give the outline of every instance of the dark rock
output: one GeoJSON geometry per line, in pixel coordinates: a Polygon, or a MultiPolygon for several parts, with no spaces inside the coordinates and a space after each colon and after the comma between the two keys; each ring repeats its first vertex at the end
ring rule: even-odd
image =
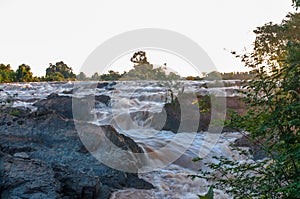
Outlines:
{"type": "Polygon", "coordinates": [[[100,82],[97,84],[97,88],[101,89],[104,88],[106,90],[114,90],[114,89],[113,85],[114,86],[118,83],[114,82],[100,82]]]}
{"type": "Polygon", "coordinates": [[[73,89],[69,90],[66,90],[61,93],[65,94],[73,94],[73,89]]]}
{"type": "Polygon", "coordinates": [[[251,138],[250,135],[244,135],[236,140],[235,139],[234,146],[239,147],[248,147],[249,149],[250,154],[252,155],[254,160],[258,160],[263,159],[269,156],[267,154],[261,147],[261,145],[259,141],[251,138]]]}
{"type": "Polygon", "coordinates": [[[87,121],[93,119],[93,115],[91,113],[93,106],[88,100],[78,98],[74,98],[67,96],[59,96],[58,94],[54,93],[47,97],[47,99],[42,100],[34,104],[34,106],[38,107],[38,111],[40,112],[39,108],[40,110],[41,108],[43,113],[46,110],[53,110],[67,118],[73,118],[75,115],[75,119],[87,121]]]}
{"type": "Polygon", "coordinates": [[[1,185],[3,189],[1,194],[1,198],[59,198],[60,186],[57,182],[54,177],[54,173],[51,167],[44,166],[42,162],[30,160],[15,157],[7,156],[3,156],[2,159],[2,164],[3,173],[1,185]]]}
{"type": "Polygon", "coordinates": [[[95,100],[99,102],[106,104],[104,105],[109,105],[111,98],[109,96],[103,95],[97,95],[99,96],[95,96],[95,100]]]}
{"type": "MultiPolygon", "coordinates": [[[[26,122],[22,125],[17,124],[16,117],[0,111],[1,119],[5,122],[9,121],[13,124],[9,127],[6,125],[0,126],[0,163],[2,160],[2,167],[1,194],[2,198],[88,198],[92,197],[103,198],[109,198],[112,191],[125,188],[125,187],[147,189],[154,188],[151,184],[139,178],[137,174],[131,173],[127,173],[110,168],[96,160],[85,148],[86,147],[90,150],[99,150],[108,140],[119,148],[126,151],[131,151],[135,153],[143,153],[143,150],[130,138],[118,133],[112,126],[103,126],[101,127],[81,121],[76,121],[67,118],[56,111],[49,110],[41,107],[39,113],[32,113],[22,119],[26,122]],[[89,142],[84,147],[82,142],[87,140],[80,139],[79,132],[83,133],[87,138],[89,142]]],[[[48,100],[57,98],[59,96],[52,96],[48,100]]],[[[103,153],[107,153],[107,151],[99,151],[103,153]]],[[[131,160],[135,161],[134,155],[131,160]]]]}
{"type": "Polygon", "coordinates": [[[105,88],[110,84],[107,82],[100,82],[97,84],[97,88],[105,88]]]}
{"type": "MultiPolygon", "coordinates": [[[[224,127],[220,125],[210,125],[211,121],[211,101],[213,98],[214,102],[215,113],[218,118],[220,114],[224,114],[224,111],[229,109],[235,111],[239,114],[242,115],[246,113],[246,108],[244,103],[237,97],[226,97],[226,99],[223,97],[213,97],[211,100],[210,96],[197,95],[197,98],[191,94],[184,94],[178,97],[171,103],[166,103],[163,108],[161,112],[154,114],[153,119],[151,124],[155,129],[160,130],[167,130],[171,131],[175,133],[180,132],[186,132],[207,131],[208,129],[212,132],[217,132],[238,131],[238,129],[228,126],[224,127]],[[201,104],[194,103],[197,99],[201,104]],[[226,104],[223,105],[224,101],[226,104]]],[[[229,111],[226,111],[226,119],[230,119],[229,111]]]]}
{"type": "Polygon", "coordinates": [[[134,140],[128,137],[118,133],[115,128],[109,125],[105,125],[100,127],[102,128],[102,129],[108,139],[114,144],[118,147],[124,150],[129,150],[135,153],[144,153],[144,152],[141,147],[138,146],[134,141],[134,140]]]}
{"type": "Polygon", "coordinates": [[[186,94],[187,95],[181,95],[176,98],[172,103],[168,103],[164,105],[162,112],[154,114],[152,124],[153,127],[158,130],[167,130],[171,131],[175,133],[182,132],[194,132],[198,131],[199,122],[200,118],[200,111],[198,105],[193,103],[195,96],[186,94]]]}
{"type": "MultiPolygon", "coordinates": [[[[88,187],[91,189],[95,190],[93,198],[96,198],[99,190],[102,185],[98,177],[94,177],[82,172],[75,171],[65,166],[57,165],[37,160],[33,160],[16,157],[4,156],[2,159],[2,170],[3,168],[2,184],[3,190],[1,194],[2,198],[81,198],[87,196],[87,194],[84,190],[88,187]]],[[[101,189],[110,193],[109,189],[106,186],[101,189]]]]}
{"type": "Polygon", "coordinates": [[[37,98],[33,98],[25,100],[25,102],[31,103],[36,102],[40,99],[37,98]]]}

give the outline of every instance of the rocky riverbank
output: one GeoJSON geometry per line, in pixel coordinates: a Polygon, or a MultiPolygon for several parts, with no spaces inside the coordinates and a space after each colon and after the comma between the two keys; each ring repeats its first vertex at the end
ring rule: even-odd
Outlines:
{"type": "MultiPolygon", "coordinates": [[[[125,188],[150,189],[154,186],[139,178],[137,174],[131,173],[127,173],[110,168],[102,164],[93,157],[82,143],[78,135],[72,114],[72,97],[60,96],[53,94],[47,98],[36,103],[37,111],[32,112],[28,109],[22,108],[2,108],[0,112],[0,146],[1,194],[2,198],[109,198],[112,192],[118,190],[125,188]]],[[[80,123],[80,128],[91,136],[99,136],[99,131],[104,132],[107,138],[116,145],[124,150],[129,150],[136,153],[140,153],[144,151],[130,138],[117,132],[112,126],[98,126],[88,123],[84,121],[75,121],[80,123]]],[[[110,103],[107,96],[96,97],[96,101],[106,104],[110,103]]],[[[94,147],[100,146],[102,142],[87,147],[90,149],[94,147]]],[[[84,99],[77,102],[86,105],[84,99]]]]}

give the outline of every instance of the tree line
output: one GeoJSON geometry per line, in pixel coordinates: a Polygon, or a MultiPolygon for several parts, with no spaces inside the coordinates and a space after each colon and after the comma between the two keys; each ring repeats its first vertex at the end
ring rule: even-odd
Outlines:
{"type": "Polygon", "coordinates": [[[50,63],[48,68],[46,68],[46,72],[45,76],[37,77],[39,76],[34,76],[29,65],[23,64],[18,67],[15,71],[11,68],[10,64],[4,65],[6,64],[0,64],[0,83],[21,82],[31,82],[54,81],[76,81],[74,80],[83,81],[89,80],[102,81],[112,81],[120,79],[124,74],[120,74],[119,72],[112,71],[112,70],[107,73],[109,74],[104,74],[100,75],[96,72],[91,77],[87,77],[83,72],[79,73],[78,75],[74,74],[73,69],[66,64],[62,61],[61,61],[54,64],[50,63]]]}
{"type": "Polygon", "coordinates": [[[146,53],[143,51],[137,51],[133,56],[130,61],[134,63],[133,69],[127,72],[120,74],[119,72],[111,70],[104,74],[99,75],[96,71],[90,78],[84,72],[80,72],[77,76],[73,73],[73,69],[66,64],[62,61],[58,62],[54,64],[50,63],[48,68],[46,68],[46,75],[40,77],[34,76],[29,65],[24,64],[20,65],[16,71],[12,70],[11,65],[0,64],[0,83],[19,82],[29,82],[52,81],[105,81],[128,80],[159,80],[180,79],[180,76],[173,72],[167,73],[165,63],[163,66],[155,68],[152,64],[147,61],[146,53]]]}
{"type": "Polygon", "coordinates": [[[35,76],[33,74],[29,65],[23,64],[18,67],[16,71],[12,70],[10,65],[0,64],[0,83],[19,82],[29,82],[50,81],[58,81],[71,80],[75,80],[76,76],[73,72],[72,68],[67,66],[64,62],[60,61],[62,62],[58,62],[55,64],[50,64],[48,68],[46,68],[46,75],[41,77],[35,76]]]}
{"type": "Polygon", "coordinates": [[[221,80],[219,79],[226,80],[249,80],[254,78],[256,73],[256,71],[252,70],[253,71],[239,72],[226,72],[222,73],[217,71],[213,71],[208,73],[204,72],[201,74],[202,76],[188,76],[187,75],[186,80],[198,81],[196,80],[221,80]]]}

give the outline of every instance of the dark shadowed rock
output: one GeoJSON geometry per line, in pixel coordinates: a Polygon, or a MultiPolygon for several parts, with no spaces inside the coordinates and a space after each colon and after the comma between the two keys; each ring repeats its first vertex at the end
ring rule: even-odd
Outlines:
{"type": "Polygon", "coordinates": [[[261,145],[259,141],[251,138],[250,135],[244,135],[236,140],[235,139],[234,146],[241,147],[248,147],[249,149],[250,154],[252,155],[254,160],[258,160],[266,158],[268,156],[266,152],[261,147],[261,145]]]}
{"type": "Polygon", "coordinates": [[[109,96],[103,95],[96,95],[95,98],[96,101],[103,103],[106,105],[109,105],[111,98],[109,96]]]}
{"type": "Polygon", "coordinates": [[[154,114],[152,124],[153,127],[158,130],[162,129],[163,130],[167,130],[171,131],[175,133],[182,132],[194,132],[198,131],[199,122],[200,116],[200,111],[198,105],[193,103],[193,102],[196,98],[191,94],[192,95],[185,94],[187,95],[182,95],[177,97],[172,103],[166,103],[163,108],[162,112],[154,114]],[[161,122],[161,121],[165,121],[165,122],[161,129],[161,122]]]}
{"type": "Polygon", "coordinates": [[[49,95],[46,99],[41,100],[35,103],[34,106],[38,107],[38,111],[36,112],[43,112],[47,110],[51,110],[56,112],[62,115],[67,118],[74,118],[74,119],[86,121],[93,120],[94,116],[90,113],[93,108],[95,102],[99,103],[100,102],[106,105],[110,104],[110,97],[105,95],[93,96],[95,95],[89,95],[82,98],[78,98],[66,96],[59,96],[58,94],[54,93],[49,95]]]}
{"type": "MultiPolygon", "coordinates": [[[[50,110],[44,107],[40,104],[38,111],[31,113],[26,113],[24,117],[11,115],[3,111],[0,112],[2,125],[0,125],[0,154],[2,154],[0,160],[4,166],[0,167],[2,175],[0,185],[2,193],[2,198],[91,198],[109,198],[111,192],[125,187],[149,189],[154,187],[150,183],[138,178],[138,175],[133,173],[127,173],[110,168],[96,160],[84,147],[89,147],[95,150],[99,149],[99,144],[105,139],[109,140],[115,145],[124,150],[128,150],[137,153],[142,153],[143,151],[132,139],[118,133],[113,127],[107,126],[101,127],[81,121],[76,121],[77,128],[73,120],[67,118],[57,110],[50,110]],[[78,134],[78,129],[92,139],[90,145],[84,146],[78,134]],[[92,138],[97,136],[102,139],[98,140],[92,138]],[[17,122],[23,119],[23,123],[17,122]]],[[[58,95],[53,95],[46,100],[57,99],[58,95]]],[[[51,102],[44,102],[47,107],[51,102]]]]}
{"type": "Polygon", "coordinates": [[[97,88],[101,89],[104,88],[106,90],[114,90],[114,86],[118,83],[114,82],[100,82],[97,84],[97,88]]]}
{"type": "Polygon", "coordinates": [[[93,115],[91,113],[93,106],[90,101],[83,99],[78,98],[74,98],[67,96],[60,96],[57,94],[53,93],[47,97],[48,98],[35,103],[34,106],[38,107],[38,109],[44,109],[53,110],[67,118],[73,118],[73,113],[75,117],[75,119],[76,119],[88,121],[93,119],[93,115]]]}
{"type": "Polygon", "coordinates": [[[107,87],[109,84],[108,82],[100,82],[97,84],[97,88],[101,88],[99,89],[107,87]]]}
{"type": "Polygon", "coordinates": [[[191,95],[186,94],[178,97],[171,103],[166,103],[163,108],[161,112],[154,114],[152,124],[153,127],[158,130],[167,130],[171,131],[175,133],[180,132],[184,132],[207,131],[209,127],[212,132],[219,132],[221,129],[223,132],[228,131],[237,131],[237,129],[230,127],[224,127],[217,125],[211,124],[211,100],[214,100],[215,113],[217,117],[223,114],[224,110],[226,110],[226,119],[230,119],[228,110],[232,110],[236,112],[241,115],[246,113],[246,107],[244,103],[237,97],[226,97],[224,100],[224,97],[215,97],[211,99],[210,97],[199,95],[198,94],[196,98],[191,95]],[[195,98],[202,103],[204,109],[199,108],[198,104],[195,102],[195,98]],[[181,127],[182,123],[185,126],[183,130],[181,127]],[[224,101],[227,103],[223,105],[224,101]],[[183,116],[182,113],[186,113],[183,116]],[[197,127],[195,131],[195,126],[197,127]]]}
{"type": "Polygon", "coordinates": [[[66,90],[61,93],[65,94],[73,94],[74,90],[72,89],[70,90],[66,90]]]}

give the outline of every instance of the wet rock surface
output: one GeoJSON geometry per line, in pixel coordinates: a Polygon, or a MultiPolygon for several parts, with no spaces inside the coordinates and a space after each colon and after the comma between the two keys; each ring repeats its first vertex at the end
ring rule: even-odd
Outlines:
{"type": "Polygon", "coordinates": [[[249,149],[250,154],[252,155],[254,160],[260,160],[265,158],[268,157],[267,153],[261,147],[261,145],[259,141],[251,138],[250,135],[246,134],[234,141],[234,146],[239,147],[248,147],[249,149]]]}
{"type": "Polygon", "coordinates": [[[73,118],[86,121],[94,119],[93,118],[93,114],[92,116],[91,111],[95,105],[95,103],[102,103],[106,105],[110,104],[110,97],[105,95],[100,95],[96,96],[90,95],[83,98],[78,98],[67,96],[60,96],[57,94],[53,93],[46,98],[48,99],[44,99],[35,103],[34,102],[34,106],[38,108],[38,111],[43,110],[51,110],[56,112],[62,115],[67,118],[71,119],[73,118]]]}
{"type": "Polygon", "coordinates": [[[137,174],[133,173],[127,173],[110,168],[101,163],[92,156],[88,151],[93,147],[95,151],[102,144],[100,140],[96,140],[88,146],[84,146],[78,134],[77,128],[79,128],[81,133],[88,133],[91,137],[104,136],[117,146],[123,150],[127,150],[137,153],[143,153],[142,149],[130,138],[117,132],[112,126],[98,126],[82,121],[74,121],[71,116],[72,98],[53,94],[46,99],[40,101],[35,104],[38,108],[37,112],[32,112],[28,109],[20,108],[2,108],[0,112],[0,150],[1,194],[2,198],[109,198],[111,193],[119,189],[128,188],[150,189],[154,187],[150,183],[138,178],[137,174]]]}
{"type": "Polygon", "coordinates": [[[210,110],[211,104],[211,100],[216,100],[214,101],[215,111],[218,118],[218,114],[226,114],[225,117],[229,119],[229,115],[228,110],[232,110],[237,112],[239,114],[244,114],[246,110],[245,104],[236,97],[226,97],[226,99],[220,97],[212,99],[208,98],[205,99],[203,96],[199,95],[197,97],[191,96],[185,95],[187,96],[178,97],[171,103],[166,103],[163,108],[161,112],[154,114],[152,125],[155,129],[169,130],[175,133],[182,132],[186,132],[205,131],[209,130],[213,132],[224,132],[237,131],[237,129],[230,127],[226,127],[218,125],[211,124],[211,120],[212,114],[210,110]],[[195,101],[196,99],[204,102],[205,106],[202,110],[200,107],[195,101]],[[166,123],[161,124],[163,120],[166,123]]]}

